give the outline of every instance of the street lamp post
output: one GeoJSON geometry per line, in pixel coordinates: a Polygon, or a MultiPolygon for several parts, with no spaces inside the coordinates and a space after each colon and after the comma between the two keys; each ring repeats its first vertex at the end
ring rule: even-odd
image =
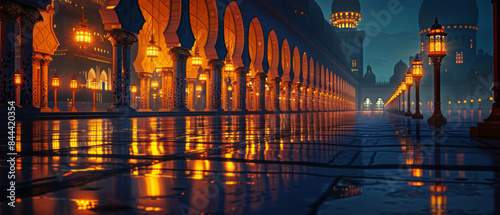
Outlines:
{"type": "Polygon", "coordinates": [[[134,110],[135,108],[135,95],[137,91],[137,87],[135,83],[131,86],[132,100],[132,106],[134,110]]]}
{"type": "Polygon", "coordinates": [[[405,77],[405,83],[407,87],[407,94],[408,98],[407,107],[407,111],[405,115],[407,117],[411,117],[413,115],[411,111],[411,88],[413,84],[413,77],[411,72],[409,71],[408,71],[405,77]]]}
{"type": "Polygon", "coordinates": [[[59,79],[57,75],[55,73],[52,80],[52,85],[54,89],[54,106],[52,110],[52,112],[57,112],[61,111],[57,108],[57,90],[59,86],[59,79]]]}
{"type": "Polygon", "coordinates": [[[402,100],[401,104],[402,102],[402,106],[401,110],[402,109],[400,114],[403,115],[405,114],[405,107],[404,105],[405,101],[405,97],[404,95],[407,89],[406,83],[403,81],[401,84],[401,92],[402,100]]]}
{"type": "Polygon", "coordinates": [[[15,74],[15,105],[16,107],[20,107],[19,102],[19,87],[20,87],[22,82],[21,75],[19,71],[18,70],[15,74]]]}
{"type": "Polygon", "coordinates": [[[423,74],[422,72],[423,64],[420,60],[418,54],[417,54],[412,64],[413,73],[413,77],[415,81],[416,88],[415,89],[416,97],[415,99],[416,107],[414,115],[411,117],[414,119],[423,119],[423,115],[420,112],[420,95],[419,90],[420,80],[423,74]]]}
{"type": "Polygon", "coordinates": [[[97,111],[96,108],[96,91],[98,88],[98,83],[96,79],[93,79],[91,82],[91,88],[93,92],[93,105],[91,111],[91,112],[95,112],[97,111]]]}
{"type": "Polygon", "coordinates": [[[432,125],[441,125],[446,124],[447,120],[442,114],[441,109],[441,102],[440,98],[441,94],[440,89],[440,68],[442,60],[446,55],[445,37],[448,35],[444,31],[442,26],[438,22],[437,16],[435,22],[430,31],[427,35],[429,37],[430,45],[429,57],[432,59],[434,66],[434,111],[432,116],[428,119],[428,123],[432,125]]]}
{"type": "Polygon", "coordinates": [[[78,110],[75,107],[75,91],[77,88],[77,80],[73,77],[70,83],[70,87],[72,90],[72,107],[71,112],[75,112],[78,110]]]}

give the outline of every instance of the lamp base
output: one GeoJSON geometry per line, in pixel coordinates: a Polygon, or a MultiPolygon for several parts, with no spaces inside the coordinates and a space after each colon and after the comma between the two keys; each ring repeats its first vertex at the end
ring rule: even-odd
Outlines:
{"type": "Polygon", "coordinates": [[[428,119],[428,123],[432,125],[443,125],[447,123],[447,119],[445,118],[441,115],[442,116],[434,115],[428,119]]]}
{"type": "Polygon", "coordinates": [[[500,126],[500,104],[494,102],[490,116],[486,119],[485,118],[484,123],[478,123],[478,127],[471,127],[470,129],[470,133],[471,137],[487,137],[500,138],[500,126]]]}
{"type": "Polygon", "coordinates": [[[405,117],[411,117],[414,115],[409,111],[405,113],[405,117]]]}
{"type": "Polygon", "coordinates": [[[55,106],[52,110],[52,112],[60,112],[60,110],[56,107],[55,106]]]}
{"type": "Polygon", "coordinates": [[[424,118],[422,114],[420,112],[416,112],[412,117],[412,119],[423,119],[424,118]]]}

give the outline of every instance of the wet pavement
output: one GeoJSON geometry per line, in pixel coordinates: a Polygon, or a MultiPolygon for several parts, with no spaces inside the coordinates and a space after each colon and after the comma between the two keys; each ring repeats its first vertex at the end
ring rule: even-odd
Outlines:
{"type": "MultiPolygon", "coordinates": [[[[17,150],[20,154],[16,166],[16,206],[15,213],[6,203],[7,177],[0,178],[1,214],[313,214],[500,214],[500,139],[469,139],[469,127],[489,114],[478,111],[446,112],[449,123],[441,128],[433,128],[424,121],[413,120],[387,112],[340,112],[269,115],[194,116],[36,121],[17,122],[17,150]]],[[[2,174],[9,170],[5,158],[0,161],[2,174]]],[[[6,154],[6,140],[2,139],[2,154],[6,154]]]]}

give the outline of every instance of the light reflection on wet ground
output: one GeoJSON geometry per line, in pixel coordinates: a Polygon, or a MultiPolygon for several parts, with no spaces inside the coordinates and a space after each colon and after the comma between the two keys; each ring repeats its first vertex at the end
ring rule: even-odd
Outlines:
{"type": "MultiPolygon", "coordinates": [[[[468,138],[469,127],[490,113],[462,111],[448,113],[449,123],[442,128],[432,128],[426,123],[383,112],[357,112],[230,116],[205,116],[117,119],[98,119],[18,122],[18,138],[17,149],[21,155],[17,160],[17,214],[94,214],[99,213],[138,214],[326,214],[498,214],[500,205],[499,140],[472,140],[468,138]]],[[[10,214],[9,208],[2,202],[2,214],[10,214]]],[[[0,180],[3,192],[7,180],[3,176],[0,180]]],[[[2,159],[1,170],[7,171],[7,164],[2,159]]]]}

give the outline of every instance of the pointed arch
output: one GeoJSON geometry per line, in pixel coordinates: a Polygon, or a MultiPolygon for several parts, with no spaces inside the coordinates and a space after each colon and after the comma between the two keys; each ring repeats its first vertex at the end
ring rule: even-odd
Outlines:
{"type": "Polygon", "coordinates": [[[279,63],[279,53],[280,55],[278,40],[276,34],[274,30],[271,30],[268,36],[267,45],[267,58],[269,65],[269,70],[268,75],[271,77],[279,77],[278,71],[279,63]]]}
{"type": "Polygon", "coordinates": [[[264,39],[261,25],[257,17],[256,17],[252,19],[249,28],[248,42],[249,46],[249,52],[251,60],[251,64],[250,68],[253,74],[252,75],[256,74],[260,72],[264,72],[263,69],[262,63],[264,58],[264,39]]]}
{"type": "Polygon", "coordinates": [[[207,59],[217,59],[217,54],[215,48],[215,44],[217,39],[218,29],[218,22],[216,6],[215,0],[194,0],[189,2],[190,24],[195,40],[193,50],[199,49],[198,50],[202,56],[206,56],[207,59]]]}
{"type": "Polygon", "coordinates": [[[291,81],[290,74],[290,69],[291,71],[290,64],[291,61],[289,44],[287,40],[288,39],[284,39],[282,43],[282,66],[283,70],[282,79],[284,81],[291,81]]]}
{"type": "Polygon", "coordinates": [[[294,77],[293,82],[296,83],[300,83],[301,71],[301,60],[300,53],[297,46],[295,46],[293,53],[293,71],[294,77]]]}
{"type": "Polygon", "coordinates": [[[239,7],[235,1],[231,1],[228,5],[225,11],[224,18],[224,39],[226,47],[228,51],[227,55],[231,58],[235,66],[243,66],[242,57],[244,46],[244,28],[242,16],[239,7]]]}

